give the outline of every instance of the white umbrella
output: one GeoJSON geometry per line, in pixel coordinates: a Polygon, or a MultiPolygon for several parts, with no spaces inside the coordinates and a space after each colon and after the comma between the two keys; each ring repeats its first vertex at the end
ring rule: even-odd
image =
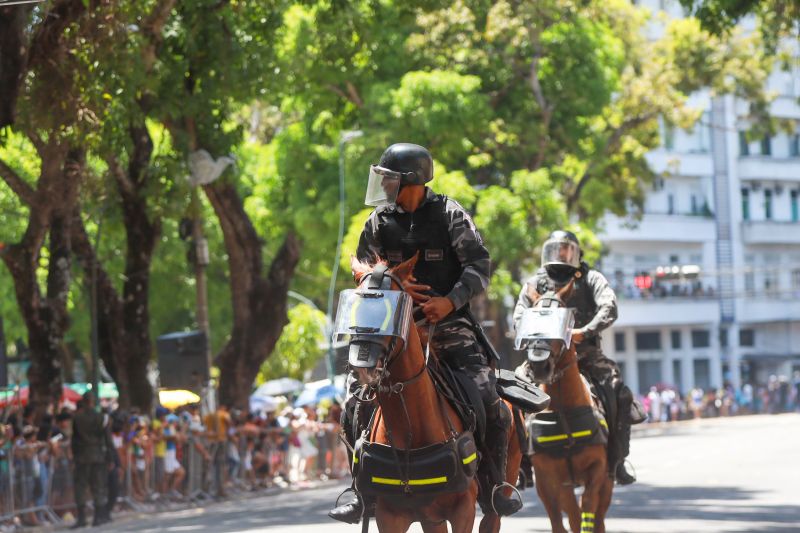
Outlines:
{"type": "Polygon", "coordinates": [[[250,412],[272,412],[276,411],[279,403],[277,399],[271,396],[253,394],[249,400],[250,412]]]}
{"type": "Polygon", "coordinates": [[[268,381],[259,386],[253,394],[255,396],[276,396],[298,391],[303,389],[303,383],[291,378],[285,377],[268,381]]]}

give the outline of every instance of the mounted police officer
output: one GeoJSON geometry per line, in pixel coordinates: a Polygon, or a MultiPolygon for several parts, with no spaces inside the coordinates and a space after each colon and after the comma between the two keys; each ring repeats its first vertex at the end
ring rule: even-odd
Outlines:
{"type": "Polygon", "coordinates": [[[549,290],[558,290],[573,281],[573,289],[565,302],[566,307],[575,308],[575,328],[572,333],[572,339],[576,346],[580,371],[591,379],[605,394],[610,403],[616,398],[617,425],[609,440],[610,467],[620,485],[632,484],[636,479],[625,469],[624,460],[629,453],[630,429],[633,419],[631,413],[633,397],[629,388],[623,384],[619,368],[615,362],[604,355],[601,348],[600,333],[612,325],[618,315],[615,293],[604,276],[583,261],[579,241],[573,232],[558,230],[552,232],[542,248],[542,267],[526,283],[521,290],[514,312],[514,323],[518,324],[524,310],[533,306],[535,296],[544,294],[549,290]]]}
{"type": "MultiPolygon", "coordinates": [[[[398,143],[387,148],[376,165],[371,166],[365,203],[376,207],[368,219],[361,234],[356,256],[361,262],[374,263],[380,258],[393,267],[419,254],[411,282],[403,287],[415,302],[414,316],[418,329],[423,333],[434,327],[429,343],[442,362],[466,374],[477,385],[486,410],[486,444],[500,473],[505,472],[511,414],[496,392],[496,377],[490,367],[489,350],[480,343],[476,334],[477,327],[468,311],[469,300],[486,289],[490,276],[490,256],[469,214],[456,201],[434,192],[425,185],[433,179],[433,160],[428,150],[416,144],[398,143]]],[[[340,521],[357,523],[362,513],[362,503],[359,501],[334,508],[328,515],[340,521]]],[[[498,490],[493,505],[500,515],[513,514],[521,508],[521,502],[504,496],[498,490]]],[[[495,479],[494,483],[499,486],[504,479],[495,479]]],[[[483,487],[491,494],[492,487],[483,487]]],[[[352,437],[350,428],[345,432],[352,437]]]]}

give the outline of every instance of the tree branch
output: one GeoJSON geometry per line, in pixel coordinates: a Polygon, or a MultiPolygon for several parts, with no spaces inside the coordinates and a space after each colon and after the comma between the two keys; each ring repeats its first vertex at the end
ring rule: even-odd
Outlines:
{"type": "Polygon", "coordinates": [[[542,114],[542,131],[536,156],[531,166],[530,170],[535,170],[541,167],[544,161],[549,137],[549,131],[550,125],[555,108],[555,104],[548,102],[544,94],[539,78],[539,62],[543,52],[539,38],[539,31],[529,24],[528,31],[534,52],[530,68],[530,83],[532,91],[542,114]]]}
{"type": "Polygon", "coordinates": [[[325,88],[329,90],[344,99],[352,103],[358,107],[362,107],[363,103],[360,98],[354,87],[347,81],[348,87],[348,91],[346,92],[336,85],[332,84],[326,84],[325,88]]]}
{"type": "Polygon", "coordinates": [[[12,169],[2,160],[0,160],[0,176],[11,189],[24,204],[31,206],[35,200],[35,190],[27,183],[12,169]]]}
{"type": "Polygon", "coordinates": [[[566,201],[568,213],[572,211],[579,201],[582,191],[591,179],[593,171],[597,165],[599,157],[606,157],[613,151],[617,149],[622,138],[627,132],[640,125],[658,116],[658,112],[652,111],[624,121],[620,126],[613,131],[605,145],[605,148],[591,160],[572,192],[568,196],[566,201]]]}

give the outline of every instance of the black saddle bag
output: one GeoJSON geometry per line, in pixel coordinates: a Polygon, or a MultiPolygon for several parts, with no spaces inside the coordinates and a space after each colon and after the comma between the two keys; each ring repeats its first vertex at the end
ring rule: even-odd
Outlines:
{"type": "Polygon", "coordinates": [[[498,369],[495,372],[497,380],[497,390],[499,395],[506,400],[523,411],[529,413],[537,413],[546,409],[549,405],[550,401],[550,397],[531,382],[520,377],[508,370],[498,369]]]}
{"type": "Polygon", "coordinates": [[[364,494],[391,497],[393,505],[408,507],[420,505],[436,495],[466,491],[477,470],[478,462],[477,449],[471,432],[464,432],[458,438],[424,447],[410,450],[393,450],[390,446],[359,439],[356,444],[353,473],[357,490],[364,494]],[[406,457],[408,453],[408,468],[406,472],[406,457]]]}

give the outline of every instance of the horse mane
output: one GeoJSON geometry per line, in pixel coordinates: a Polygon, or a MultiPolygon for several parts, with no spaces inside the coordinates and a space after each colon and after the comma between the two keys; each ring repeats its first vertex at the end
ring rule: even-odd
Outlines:
{"type": "Polygon", "coordinates": [[[380,258],[376,257],[374,262],[370,263],[365,261],[361,261],[354,256],[351,256],[351,270],[356,284],[360,284],[364,277],[366,275],[372,272],[377,265],[388,265],[388,262],[380,258]]]}

